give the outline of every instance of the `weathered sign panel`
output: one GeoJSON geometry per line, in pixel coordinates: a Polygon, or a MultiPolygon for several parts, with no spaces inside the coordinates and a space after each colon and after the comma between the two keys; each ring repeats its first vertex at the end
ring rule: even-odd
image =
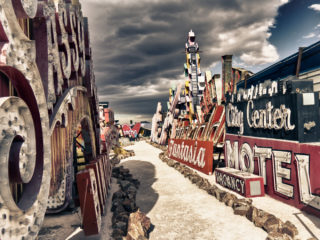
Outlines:
{"type": "Polygon", "coordinates": [[[265,186],[265,192],[275,198],[298,208],[306,210],[320,216],[320,193],[319,189],[320,183],[319,173],[320,165],[318,158],[320,154],[320,144],[301,143],[294,141],[249,137],[235,135],[226,133],[225,158],[227,166],[256,174],[263,177],[265,186]]]}
{"type": "Polygon", "coordinates": [[[211,175],[213,171],[213,142],[208,141],[204,141],[181,139],[170,139],[168,146],[168,157],[172,159],[180,162],[198,170],[206,174],[211,175]]]}
{"type": "Polygon", "coordinates": [[[251,173],[242,171],[233,168],[229,168],[228,167],[224,168],[216,168],[215,170],[216,182],[221,185],[232,190],[233,191],[245,197],[257,197],[264,196],[264,189],[263,178],[260,176],[255,175],[251,173]]]}

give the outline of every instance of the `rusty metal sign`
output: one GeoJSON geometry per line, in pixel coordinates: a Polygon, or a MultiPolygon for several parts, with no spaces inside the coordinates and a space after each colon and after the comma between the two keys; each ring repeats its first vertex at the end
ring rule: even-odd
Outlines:
{"type": "Polygon", "coordinates": [[[170,139],[168,146],[168,156],[172,159],[180,162],[200,171],[206,174],[211,175],[213,171],[213,143],[209,141],[188,140],[182,139],[170,139]]]}
{"type": "Polygon", "coordinates": [[[100,232],[101,224],[101,212],[99,204],[98,193],[97,188],[97,184],[94,171],[93,169],[87,169],[89,170],[82,171],[77,174],[77,185],[79,194],[83,228],[86,236],[98,234],[100,232]]]}

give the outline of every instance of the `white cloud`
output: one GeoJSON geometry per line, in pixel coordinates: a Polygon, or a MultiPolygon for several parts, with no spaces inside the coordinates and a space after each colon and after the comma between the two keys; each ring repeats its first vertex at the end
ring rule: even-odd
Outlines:
{"type": "Polygon", "coordinates": [[[320,28],[320,22],[315,28],[315,29],[320,28]]]}
{"type": "Polygon", "coordinates": [[[314,4],[310,6],[309,7],[309,8],[315,10],[315,11],[319,11],[320,13],[320,4],[314,4]]]}
{"type": "Polygon", "coordinates": [[[254,51],[246,53],[243,53],[240,57],[241,60],[245,63],[250,65],[261,64],[269,63],[277,61],[279,58],[279,56],[275,47],[266,41],[262,44],[261,51],[254,51]]]}
{"type": "Polygon", "coordinates": [[[313,33],[308,33],[310,34],[304,36],[302,37],[306,39],[313,38],[317,35],[316,34],[312,32],[313,33]]]}

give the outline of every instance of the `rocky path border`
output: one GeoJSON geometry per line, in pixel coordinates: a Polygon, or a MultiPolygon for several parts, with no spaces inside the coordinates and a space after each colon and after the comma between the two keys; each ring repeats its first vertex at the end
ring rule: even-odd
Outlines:
{"type": "Polygon", "coordinates": [[[140,183],[138,180],[133,178],[128,169],[123,168],[123,165],[118,167],[114,167],[112,173],[112,177],[116,178],[119,185],[120,189],[113,194],[111,211],[113,212],[112,221],[112,229],[113,227],[112,237],[117,240],[143,240],[149,238],[149,234],[152,229],[152,225],[150,219],[143,213],[139,209],[136,205],[136,196],[140,183]]]}
{"type": "MultiPolygon", "coordinates": [[[[256,227],[260,227],[268,233],[267,240],[290,240],[294,239],[297,240],[298,230],[296,226],[289,221],[284,222],[278,218],[274,215],[267,212],[252,205],[252,199],[246,198],[238,198],[236,195],[217,187],[217,184],[211,184],[207,179],[200,176],[197,172],[182,164],[167,157],[167,147],[150,142],[149,143],[153,146],[158,148],[162,150],[163,152],[159,154],[159,158],[170,166],[174,168],[180,172],[184,177],[189,179],[192,183],[196,185],[201,189],[205,191],[209,194],[217,198],[221,202],[228,206],[233,208],[234,214],[243,216],[253,223],[256,227]]],[[[317,240],[314,238],[310,238],[307,240],[317,240]]]]}

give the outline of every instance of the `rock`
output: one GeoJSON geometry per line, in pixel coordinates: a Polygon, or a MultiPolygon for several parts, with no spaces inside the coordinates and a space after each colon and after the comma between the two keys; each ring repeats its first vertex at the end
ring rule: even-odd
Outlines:
{"type": "Polygon", "coordinates": [[[217,187],[214,191],[214,196],[218,199],[216,200],[222,201],[223,197],[225,196],[226,192],[218,188],[217,187]]]}
{"type": "Polygon", "coordinates": [[[232,207],[234,202],[237,198],[236,196],[232,194],[227,192],[223,198],[222,201],[223,203],[224,201],[225,205],[232,207]]]}
{"type": "Polygon", "coordinates": [[[208,190],[211,186],[210,182],[206,179],[203,179],[203,180],[200,186],[198,187],[201,189],[207,191],[207,188],[208,190]]]}
{"type": "Polygon", "coordinates": [[[290,222],[291,221],[286,221],[283,225],[281,231],[284,234],[286,234],[293,238],[297,235],[298,235],[298,230],[295,225],[290,222]]]}
{"type": "Polygon", "coordinates": [[[128,226],[128,232],[126,237],[123,238],[127,240],[148,239],[145,237],[148,237],[149,231],[151,227],[151,223],[150,219],[143,213],[139,211],[141,210],[137,210],[136,212],[130,214],[128,226]]]}
{"type": "Polygon", "coordinates": [[[256,207],[252,206],[250,206],[250,207],[246,214],[247,219],[251,221],[252,222],[254,222],[257,217],[258,217],[258,213],[259,211],[256,207]]]}
{"type": "Polygon", "coordinates": [[[113,226],[114,229],[119,229],[123,232],[123,236],[125,236],[127,233],[127,224],[129,223],[121,221],[116,221],[113,226]]]}
{"type": "Polygon", "coordinates": [[[124,233],[121,229],[117,228],[118,229],[114,229],[112,233],[112,236],[113,238],[119,240],[117,239],[122,239],[122,238],[124,235],[124,233]]]}
{"type": "Polygon", "coordinates": [[[112,223],[113,225],[118,221],[126,222],[127,223],[129,219],[129,214],[127,212],[123,212],[117,215],[115,214],[113,214],[112,219],[112,223]]]}
{"type": "Polygon", "coordinates": [[[117,207],[122,206],[122,201],[124,200],[120,199],[116,199],[112,201],[112,204],[111,211],[114,212],[116,208],[119,208],[117,207]]]}
{"type": "Polygon", "coordinates": [[[264,211],[259,209],[258,211],[258,215],[253,220],[254,225],[258,227],[263,227],[264,223],[267,221],[268,217],[269,214],[264,211]]]}
{"type": "Polygon", "coordinates": [[[140,181],[136,179],[132,179],[131,182],[136,188],[138,188],[140,184],[140,181]]]}
{"type": "Polygon", "coordinates": [[[239,206],[234,208],[234,214],[237,215],[245,216],[247,213],[250,207],[251,206],[245,205],[241,205],[239,206]]]}
{"type": "Polygon", "coordinates": [[[250,201],[246,201],[246,199],[239,199],[235,200],[232,206],[234,210],[234,214],[244,216],[246,215],[250,207],[251,206],[250,201]]]}
{"type": "Polygon", "coordinates": [[[134,200],[126,199],[122,202],[122,204],[123,206],[126,211],[131,212],[135,211],[136,209],[136,205],[134,200]]]}
{"type": "Polygon", "coordinates": [[[193,175],[190,180],[191,180],[191,181],[193,184],[197,184],[200,180],[201,182],[201,177],[197,175],[193,175]]]}
{"type": "Polygon", "coordinates": [[[119,181],[120,186],[123,191],[127,191],[127,190],[131,185],[132,184],[128,181],[126,180],[123,180],[119,181]]]}
{"type": "Polygon", "coordinates": [[[267,237],[266,240],[292,240],[292,238],[286,234],[284,234],[277,232],[270,232],[267,237]]]}
{"type": "Polygon", "coordinates": [[[207,189],[208,194],[215,196],[213,195],[215,195],[215,192],[217,188],[215,185],[212,185],[211,187],[207,189]]]}
{"type": "Polygon", "coordinates": [[[263,225],[263,229],[267,232],[269,233],[270,232],[275,232],[279,230],[282,226],[282,221],[278,218],[271,214],[269,214],[267,219],[263,225]]]}
{"type": "Polygon", "coordinates": [[[120,205],[116,207],[113,212],[115,213],[113,214],[119,214],[127,211],[125,209],[122,205],[120,205]]]}
{"type": "Polygon", "coordinates": [[[173,167],[175,163],[175,161],[170,159],[169,158],[168,162],[167,162],[170,167],[173,167]]]}
{"type": "Polygon", "coordinates": [[[118,191],[114,193],[112,197],[112,201],[114,201],[116,199],[124,199],[126,195],[122,190],[118,190],[118,191]]]}
{"type": "Polygon", "coordinates": [[[121,166],[119,166],[123,168],[120,168],[120,172],[122,175],[129,174],[129,169],[126,169],[121,166]]]}

